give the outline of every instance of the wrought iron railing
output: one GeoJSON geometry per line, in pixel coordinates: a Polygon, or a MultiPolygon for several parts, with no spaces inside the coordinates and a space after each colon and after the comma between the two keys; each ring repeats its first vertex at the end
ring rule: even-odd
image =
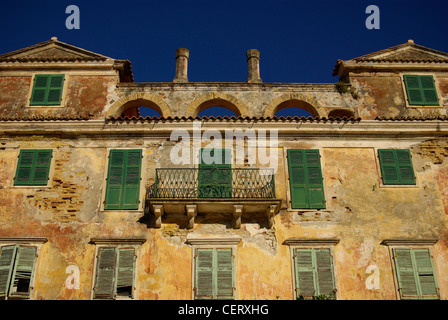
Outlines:
{"type": "Polygon", "coordinates": [[[146,190],[146,198],[182,199],[205,198],[237,198],[241,199],[264,198],[275,198],[274,169],[245,168],[162,168],[156,170],[155,183],[146,190]]]}

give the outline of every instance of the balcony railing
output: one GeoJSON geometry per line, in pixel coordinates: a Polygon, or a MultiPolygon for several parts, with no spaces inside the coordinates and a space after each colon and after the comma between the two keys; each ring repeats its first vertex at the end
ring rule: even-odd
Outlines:
{"type": "Polygon", "coordinates": [[[146,199],[156,198],[161,199],[194,199],[209,198],[264,199],[275,198],[274,169],[245,168],[161,168],[156,170],[155,183],[146,190],[146,199]]]}

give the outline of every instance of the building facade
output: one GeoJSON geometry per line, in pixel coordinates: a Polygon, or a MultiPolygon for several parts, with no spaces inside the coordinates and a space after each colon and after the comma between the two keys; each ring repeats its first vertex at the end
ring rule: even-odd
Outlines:
{"type": "Polygon", "coordinates": [[[0,251],[0,298],[5,299],[109,299],[162,300],[218,299],[259,300],[328,298],[344,300],[448,299],[447,215],[448,211],[448,143],[448,54],[418,45],[412,41],[347,61],[338,60],[332,74],[340,79],[338,83],[263,83],[260,74],[260,54],[256,49],[247,51],[248,82],[191,82],[188,78],[189,50],[177,49],[173,82],[134,83],[131,63],[88,51],[53,39],[0,56],[0,251]],[[200,112],[216,105],[232,110],[237,117],[199,117],[200,112]],[[278,117],[275,113],[286,108],[305,109],[311,117],[278,117]],[[158,111],[159,117],[140,117],[140,106],[158,111]]]}

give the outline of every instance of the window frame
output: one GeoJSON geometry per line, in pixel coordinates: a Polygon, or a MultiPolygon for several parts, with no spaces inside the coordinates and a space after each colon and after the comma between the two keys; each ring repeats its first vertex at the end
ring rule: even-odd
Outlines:
{"type": "Polygon", "coordinates": [[[395,289],[396,300],[442,300],[440,288],[440,283],[438,279],[438,269],[436,261],[434,258],[434,247],[438,240],[438,239],[386,239],[381,242],[381,244],[387,246],[389,251],[389,256],[392,270],[395,289]],[[399,283],[395,259],[394,254],[394,250],[398,250],[396,249],[417,250],[425,249],[429,251],[432,265],[433,275],[435,282],[438,299],[426,299],[422,298],[414,299],[403,299],[400,290],[400,283],[399,283]]]}
{"type": "Polygon", "coordinates": [[[34,108],[63,108],[65,104],[67,87],[69,76],[67,73],[62,73],[64,72],[57,73],[40,72],[36,73],[33,73],[31,80],[31,83],[28,95],[27,103],[27,107],[34,108]],[[32,101],[34,91],[34,87],[36,76],[53,76],[56,75],[62,75],[63,77],[63,84],[62,84],[60,100],[59,104],[33,104],[32,101]]]}
{"type": "Polygon", "coordinates": [[[441,108],[442,106],[439,84],[436,77],[434,73],[416,72],[409,73],[405,72],[407,73],[400,73],[400,77],[404,98],[406,105],[407,108],[441,108]],[[432,76],[433,78],[434,84],[434,88],[438,100],[438,104],[410,104],[409,101],[408,93],[406,84],[405,80],[405,76],[432,76]]]}
{"type": "Polygon", "coordinates": [[[380,188],[419,188],[420,186],[419,180],[413,159],[413,156],[410,148],[406,146],[404,147],[397,147],[381,148],[375,147],[374,150],[374,156],[377,168],[377,171],[379,184],[378,184],[380,188]],[[411,164],[415,179],[415,184],[384,184],[381,163],[380,161],[379,150],[408,150],[411,158],[411,164]]]}
{"type": "Polygon", "coordinates": [[[328,211],[327,200],[327,194],[325,184],[326,179],[325,178],[325,163],[323,155],[323,149],[321,148],[304,149],[292,148],[283,148],[284,163],[285,173],[286,189],[287,211],[291,211],[295,212],[302,211],[328,211]],[[291,183],[290,176],[289,163],[288,150],[317,150],[319,155],[320,166],[322,181],[322,188],[324,207],[322,208],[292,208],[292,202],[291,183]]]}
{"type": "Polygon", "coordinates": [[[13,175],[11,181],[12,184],[11,187],[14,188],[33,189],[52,188],[52,179],[54,175],[55,165],[55,152],[54,148],[18,148],[14,169],[12,172],[13,175]],[[16,185],[16,177],[18,172],[21,152],[25,150],[30,150],[34,151],[45,150],[51,150],[51,157],[49,162],[49,166],[47,176],[47,183],[44,185],[24,184],[20,184],[16,185]]]}
{"type": "Polygon", "coordinates": [[[234,237],[219,238],[215,237],[205,238],[191,238],[187,237],[187,243],[192,245],[191,284],[192,284],[191,291],[191,299],[200,301],[207,300],[223,300],[214,298],[210,299],[196,299],[195,284],[196,286],[196,249],[232,249],[233,261],[233,298],[226,300],[238,300],[238,274],[237,270],[238,262],[238,256],[237,245],[240,243],[241,239],[239,236],[232,236],[234,237]]]}
{"type": "Polygon", "coordinates": [[[339,243],[339,239],[305,239],[289,238],[282,243],[289,246],[290,254],[290,260],[292,279],[291,289],[292,299],[296,300],[299,297],[298,292],[296,277],[295,250],[298,249],[325,249],[329,250],[332,266],[332,272],[334,287],[334,300],[338,300],[338,282],[336,268],[336,259],[334,247],[339,243]]]}

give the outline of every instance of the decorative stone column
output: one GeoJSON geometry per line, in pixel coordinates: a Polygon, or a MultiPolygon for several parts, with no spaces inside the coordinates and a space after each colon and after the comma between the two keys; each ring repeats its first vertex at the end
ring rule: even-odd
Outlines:
{"type": "Polygon", "coordinates": [[[260,70],[259,66],[260,56],[260,51],[256,49],[251,49],[247,51],[246,56],[247,54],[248,70],[249,73],[248,78],[248,82],[251,83],[261,83],[262,81],[260,77],[260,70]]]}
{"type": "Polygon", "coordinates": [[[189,50],[185,48],[178,48],[176,51],[176,74],[174,80],[172,81],[177,83],[181,82],[188,82],[188,68],[189,54],[189,50]]]}

